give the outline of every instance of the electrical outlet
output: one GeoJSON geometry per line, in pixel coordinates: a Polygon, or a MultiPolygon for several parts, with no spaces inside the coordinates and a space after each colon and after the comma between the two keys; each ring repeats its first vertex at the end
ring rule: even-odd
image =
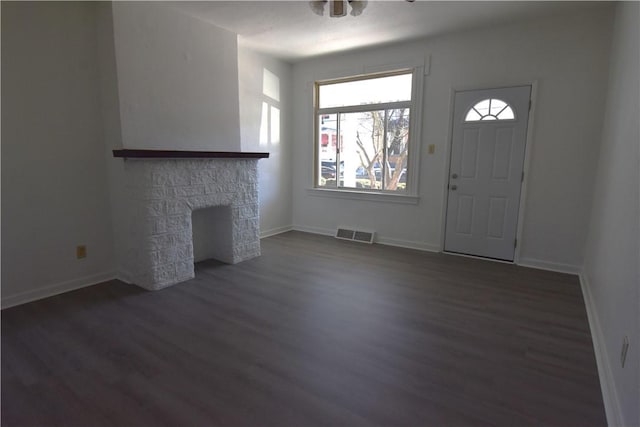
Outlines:
{"type": "Polygon", "coordinates": [[[428,147],[428,154],[434,154],[435,152],[435,144],[429,144],[428,147]]]}
{"type": "Polygon", "coordinates": [[[629,341],[628,336],[624,336],[622,345],[621,354],[621,364],[624,369],[626,358],[629,346],[629,341]]]}
{"type": "Polygon", "coordinates": [[[85,245],[80,245],[76,247],[76,255],[77,259],[82,259],[87,257],[87,250],[85,245]]]}

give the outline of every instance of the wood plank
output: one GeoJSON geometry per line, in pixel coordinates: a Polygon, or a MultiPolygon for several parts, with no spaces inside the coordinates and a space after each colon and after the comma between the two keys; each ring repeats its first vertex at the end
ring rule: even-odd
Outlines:
{"type": "Polygon", "coordinates": [[[200,159],[207,158],[220,158],[227,159],[231,158],[238,159],[254,159],[269,158],[269,152],[231,152],[209,151],[177,150],[161,150],[139,149],[118,149],[113,151],[113,156],[117,158],[144,158],[148,159],[161,158],[196,158],[200,159]]]}
{"type": "Polygon", "coordinates": [[[262,256],[233,266],[210,260],[198,264],[195,279],[154,293],[114,281],[2,311],[2,425],[350,425],[513,425],[606,426],[590,333],[578,281],[574,276],[466,258],[374,245],[365,245],[297,232],[291,232],[262,240],[262,256]]]}

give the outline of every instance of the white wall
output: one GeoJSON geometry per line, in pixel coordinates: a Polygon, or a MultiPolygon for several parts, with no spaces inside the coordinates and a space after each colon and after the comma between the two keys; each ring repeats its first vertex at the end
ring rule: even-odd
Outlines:
{"type": "Polygon", "coordinates": [[[113,2],[113,18],[123,144],[125,148],[240,151],[238,87],[237,35],[156,2],[113,2]]]}
{"type": "Polygon", "coordinates": [[[241,147],[243,151],[270,152],[269,158],[258,161],[261,228],[261,236],[288,230],[292,224],[292,198],[291,191],[292,179],[290,130],[291,126],[291,91],[292,69],[291,65],[245,48],[240,48],[238,56],[240,104],[240,119],[241,147]]]}
{"type": "Polygon", "coordinates": [[[539,82],[531,152],[531,168],[527,172],[528,187],[521,245],[521,262],[540,266],[577,272],[581,266],[591,200],[591,191],[601,128],[606,83],[608,54],[611,26],[611,6],[606,6],[586,14],[566,16],[504,27],[475,31],[380,48],[307,60],[294,65],[293,190],[294,224],[296,228],[331,233],[339,224],[376,230],[382,241],[438,251],[441,243],[443,205],[446,182],[451,89],[485,88],[539,82]],[[312,83],[314,79],[361,70],[363,66],[373,66],[414,60],[431,54],[430,74],[425,76],[422,136],[420,158],[419,205],[408,205],[348,200],[313,196],[306,191],[312,187],[312,83]],[[436,144],[436,154],[426,155],[427,144],[436,144]]]}
{"type": "Polygon", "coordinates": [[[640,380],[639,375],[640,347],[640,271],[640,212],[639,203],[640,181],[640,129],[638,125],[640,96],[640,10],[638,2],[624,2],[617,6],[615,19],[604,127],[596,177],[590,228],[582,277],[592,326],[592,333],[600,358],[599,365],[607,409],[609,425],[640,426],[640,380]],[[631,340],[626,365],[623,369],[620,362],[621,343],[625,334],[631,340]]]}
{"type": "Polygon", "coordinates": [[[113,257],[107,180],[99,102],[94,3],[12,3],[2,2],[2,306],[7,306],[110,278],[113,273],[113,257]],[[78,244],[87,245],[88,258],[76,260],[75,248],[78,244]]]}

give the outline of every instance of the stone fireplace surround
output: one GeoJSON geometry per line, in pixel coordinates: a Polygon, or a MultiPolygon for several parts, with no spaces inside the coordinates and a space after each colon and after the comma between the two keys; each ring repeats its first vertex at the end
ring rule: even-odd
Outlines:
{"type": "Polygon", "coordinates": [[[211,216],[217,221],[224,221],[228,224],[216,224],[215,229],[225,228],[224,236],[209,235],[197,237],[205,240],[218,261],[234,264],[260,255],[257,160],[268,157],[268,153],[243,153],[145,150],[114,150],[114,157],[124,157],[125,223],[122,248],[125,252],[119,270],[125,280],[149,290],[156,290],[194,278],[194,255],[192,221],[192,212],[200,209],[222,207],[225,213],[211,216]]]}

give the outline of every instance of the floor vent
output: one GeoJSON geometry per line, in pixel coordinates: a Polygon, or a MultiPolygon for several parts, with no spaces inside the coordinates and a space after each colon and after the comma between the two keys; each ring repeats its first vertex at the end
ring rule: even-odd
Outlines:
{"type": "Polygon", "coordinates": [[[339,239],[347,240],[365,243],[372,244],[374,239],[374,232],[355,230],[343,228],[338,228],[335,237],[339,239]]]}

